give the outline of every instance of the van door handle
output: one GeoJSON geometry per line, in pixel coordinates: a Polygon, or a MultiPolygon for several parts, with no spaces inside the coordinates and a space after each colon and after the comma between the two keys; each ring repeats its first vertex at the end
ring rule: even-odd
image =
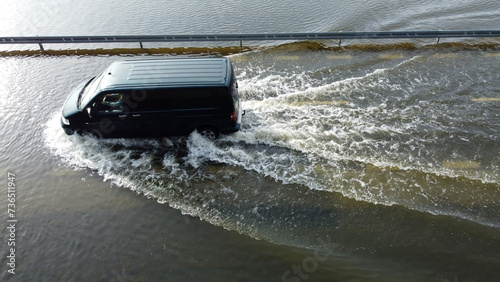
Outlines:
{"type": "Polygon", "coordinates": [[[125,115],[119,115],[119,118],[123,118],[127,117],[126,113],[125,115]]]}
{"type": "Polygon", "coordinates": [[[138,114],[131,115],[134,117],[138,117],[142,115],[139,114],[138,114]]]}

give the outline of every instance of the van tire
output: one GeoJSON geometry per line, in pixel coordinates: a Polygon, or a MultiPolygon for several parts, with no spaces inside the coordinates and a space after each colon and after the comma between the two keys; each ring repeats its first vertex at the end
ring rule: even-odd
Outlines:
{"type": "Polygon", "coordinates": [[[104,137],[99,132],[92,130],[82,129],[84,130],[78,130],[77,133],[81,136],[87,136],[92,137],[97,139],[101,139],[104,137]]]}
{"type": "Polygon", "coordinates": [[[214,140],[218,138],[219,138],[220,132],[215,127],[209,126],[204,126],[197,129],[197,130],[200,135],[210,140],[214,140]]]}

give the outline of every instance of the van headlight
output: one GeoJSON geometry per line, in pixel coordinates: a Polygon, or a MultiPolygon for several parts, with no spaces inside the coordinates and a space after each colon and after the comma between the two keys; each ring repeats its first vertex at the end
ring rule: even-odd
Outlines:
{"type": "Polygon", "coordinates": [[[61,116],[61,120],[63,124],[68,125],[70,125],[70,121],[63,116],[61,116]]]}

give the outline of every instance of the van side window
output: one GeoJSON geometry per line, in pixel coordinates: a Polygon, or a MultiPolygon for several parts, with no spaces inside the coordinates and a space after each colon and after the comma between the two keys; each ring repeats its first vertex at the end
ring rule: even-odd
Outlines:
{"type": "Polygon", "coordinates": [[[221,87],[200,87],[198,88],[190,88],[160,89],[148,90],[147,93],[142,101],[138,102],[137,111],[153,111],[176,110],[190,109],[211,108],[223,108],[227,107],[227,101],[228,89],[221,87]]]}
{"type": "Polygon", "coordinates": [[[215,105],[216,101],[215,100],[216,93],[215,89],[209,88],[192,88],[190,89],[177,89],[173,91],[170,96],[170,100],[173,108],[178,109],[201,108],[217,108],[215,105]]]}
{"type": "Polygon", "coordinates": [[[141,101],[136,101],[137,105],[136,111],[161,111],[165,110],[170,109],[167,95],[168,90],[162,89],[155,89],[153,90],[144,91],[144,95],[141,101]]]}
{"type": "Polygon", "coordinates": [[[104,94],[99,97],[94,105],[95,109],[100,113],[106,114],[107,113],[120,113],[124,111],[123,106],[124,94],[122,93],[107,93],[105,94],[104,94]]]}

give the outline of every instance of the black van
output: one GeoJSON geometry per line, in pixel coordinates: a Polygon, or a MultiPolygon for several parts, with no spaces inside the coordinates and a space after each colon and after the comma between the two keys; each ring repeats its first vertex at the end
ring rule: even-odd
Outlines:
{"type": "Polygon", "coordinates": [[[196,130],[206,137],[213,139],[218,137],[220,133],[231,133],[239,130],[243,113],[238,94],[238,86],[231,62],[228,58],[177,58],[173,59],[133,60],[114,62],[99,75],[79,85],[68,97],[62,110],[61,125],[68,136],[74,132],[108,138],[125,137],[146,137],[187,135],[196,130]]]}

